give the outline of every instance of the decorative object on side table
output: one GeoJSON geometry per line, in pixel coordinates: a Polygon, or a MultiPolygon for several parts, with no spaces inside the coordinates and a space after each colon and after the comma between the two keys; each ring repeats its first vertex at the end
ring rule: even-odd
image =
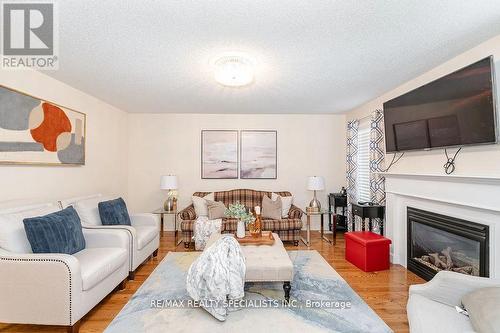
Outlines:
{"type": "Polygon", "coordinates": [[[345,187],[343,185],[340,192],[341,197],[342,196],[347,196],[347,191],[345,187]]]}
{"type": "Polygon", "coordinates": [[[319,176],[312,176],[308,178],[308,184],[307,189],[310,190],[314,191],[314,196],[310,203],[308,208],[306,208],[307,211],[312,212],[317,212],[321,210],[321,205],[319,201],[316,196],[316,191],[319,191],[324,190],[325,186],[323,177],[319,176]]]}
{"type": "Polygon", "coordinates": [[[245,206],[239,202],[234,203],[236,204],[230,204],[226,210],[225,215],[230,218],[234,218],[238,220],[236,236],[239,238],[245,238],[245,225],[255,222],[255,218],[252,214],[248,213],[245,206]]]}
{"type": "Polygon", "coordinates": [[[160,189],[164,190],[168,190],[168,195],[163,207],[164,211],[169,212],[176,210],[177,203],[176,192],[178,185],[178,181],[177,176],[173,175],[161,175],[160,189]]]}

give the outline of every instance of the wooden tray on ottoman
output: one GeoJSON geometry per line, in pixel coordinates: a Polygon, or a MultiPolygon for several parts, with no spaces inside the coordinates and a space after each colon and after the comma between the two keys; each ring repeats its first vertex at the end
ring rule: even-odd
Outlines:
{"type": "Polygon", "coordinates": [[[254,237],[248,232],[246,232],[246,234],[244,238],[236,238],[241,245],[273,245],[275,241],[273,234],[269,231],[263,231],[262,233],[262,237],[254,237]]]}

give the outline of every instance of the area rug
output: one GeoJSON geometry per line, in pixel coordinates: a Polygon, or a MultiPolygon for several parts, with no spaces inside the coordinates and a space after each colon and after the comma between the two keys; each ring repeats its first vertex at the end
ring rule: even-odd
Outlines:
{"type": "Polygon", "coordinates": [[[186,291],[185,284],[187,270],[199,253],[193,252],[183,252],[169,253],[106,329],[105,333],[176,332],[269,332],[275,333],[306,332],[393,332],[375,313],[350,287],[345,281],[324,259],[317,251],[288,251],[294,266],[290,306],[285,306],[282,302],[284,297],[282,283],[246,283],[245,299],[234,308],[225,322],[220,322],[210,315],[203,309],[187,302],[192,302],[186,291]]]}

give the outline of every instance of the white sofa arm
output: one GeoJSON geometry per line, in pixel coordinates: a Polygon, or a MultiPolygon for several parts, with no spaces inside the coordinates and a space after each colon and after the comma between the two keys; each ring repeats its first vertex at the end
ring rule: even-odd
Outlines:
{"type": "Polygon", "coordinates": [[[128,249],[130,242],[129,232],[127,230],[117,229],[108,229],[86,228],[82,228],[85,239],[87,248],[97,248],[112,247],[123,248],[128,249]]]}
{"type": "Polygon", "coordinates": [[[96,225],[82,224],[83,231],[90,230],[122,230],[128,235],[130,240],[132,240],[136,238],[136,231],[132,226],[122,225],[96,225]]]}
{"type": "Polygon", "coordinates": [[[410,286],[409,292],[410,296],[413,294],[418,294],[432,300],[452,306],[460,306],[462,297],[468,293],[475,290],[486,287],[500,286],[500,279],[495,279],[471,276],[463,274],[447,271],[439,271],[431,281],[423,284],[410,286]]]}
{"type": "Polygon", "coordinates": [[[65,254],[17,254],[0,249],[0,322],[54,325],[72,325],[81,318],[75,318],[74,308],[81,302],[82,284],[80,265],[75,257],[65,254]]]}
{"type": "Polygon", "coordinates": [[[158,231],[160,228],[160,222],[158,216],[154,214],[146,213],[142,213],[140,214],[134,214],[130,215],[131,222],[132,226],[153,226],[157,227],[158,231]]]}
{"type": "Polygon", "coordinates": [[[94,226],[91,228],[82,228],[86,243],[86,248],[124,248],[127,252],[127,257],[129,261],[129,267],[132,267],[132,257],[131,253],[133,252],[133,235],[135,235],[135,230],[131,231],[127,229],[109,228],[101,225],[102,228],[98,228],[99,226],[94,226]]]}
{"type": "MultiPolygon", "coordinates": [[[[137,243],[137,234],[135,228],[131,226],[123,225],[94,225],[82,224],[82,228],[85,235],[93,233],[90,237],[90,243],[86,243],[87,247],[114,247],[108,242],[113,242],[113,244],[122,244],[121,241],[117,241],[114,237],[110,237],[115,240],[111,240],[109,237],[109,234],[97,234],[100,232],[109,232],[116,233],[125,234],[127,238],[127,249],[129,260],[129,267],[131,271],[136,253],[137,243]]],[[[121,245],[117,247],[122,247],[121,245]]]]}

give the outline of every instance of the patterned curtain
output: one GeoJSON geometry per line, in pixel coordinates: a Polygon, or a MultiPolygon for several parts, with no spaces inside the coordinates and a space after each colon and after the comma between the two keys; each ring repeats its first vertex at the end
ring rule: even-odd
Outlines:
{"type": "Polygon", "coordinates": [[[347,215],[348,219],[348,230],[351,230],[352,219],[351,208],[350,202],[357,202],[357,189],[356,185],[357,171],[357,162],[358,140],[358,136],[359,120],[354,120],[347,123],[347,153],[346,160],[347,164],[346,168],[347,172],[346,174],[347,182],[347,193],[348,211],[347,215]]]}
{"type": "MultiPolygon", "coordinates": [[[[385,177],[379,175],[377,172],[381,172],[385,169],[385,165],[384,161],[385,157],[384,124],[383,114],[382,110],[376,110],[371,114],[370,137],[370,183],[371,201],[381,205],[385,204],[385,199],[386,195],[385,190],[385,177]]],[[[375,221],[373,231],[378,232],[379,230],[380,221],[375,221]]]]}

